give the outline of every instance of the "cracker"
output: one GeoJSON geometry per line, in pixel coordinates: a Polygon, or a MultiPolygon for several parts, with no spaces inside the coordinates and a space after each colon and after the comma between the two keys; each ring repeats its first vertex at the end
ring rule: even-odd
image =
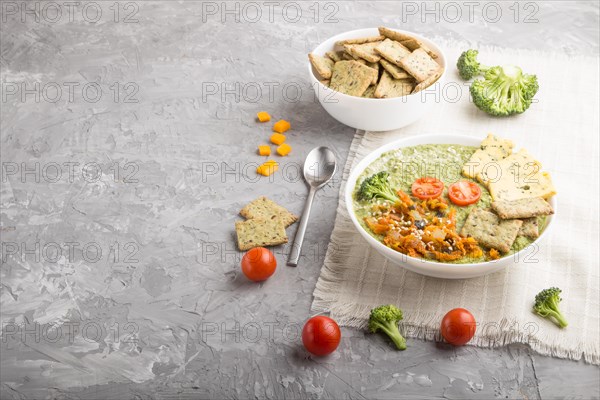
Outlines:
{"type": "Polygon", "coordinates": [[[534,216],[533,218],[523,219],[523,224],[522,224],[518,234],[519,236],[523,236],[531,239],[535,239],[539,237],[539,231],[538,218],[534,216]]]}
{"type": "Polygon", "coordinates": [[[395,41],[399,42],[410,50],[413,51],[417,49],[417,48],[421,48],[427,52],[434,59],[438,57],[434,52],[430,50],[427,46],[420,41],[413,37],[409,35],[399,32],[383,27],[378,27],[380,34],[395,41]]]}
{"type": "Polygon", "coordinates": [[[386,38],[383,36],[375,36],[373,37],[366,37],[354,39],[350,39],[338,41],[336,44],[339,46],[343,46],[347,44],[361,44],[373,42],[378,42],[383,40],[386,38]]]}
{"type": "Polygon", "coordinates": [[[378,45],[375,49],[375,51],[388,61],[400,67],[400,61],[411,54],[410,50],[408,49],[398,42],[388,39],[386,39],[378,45]]]}
{"type": "Polygon", "coordinates": [[[413,93],[417,93],[427,88],[435,83],[441,76],[444,70],[441,66],[440,69],[429,77],[417,85],[413,91],[413,93]]]}
{"type": "Polygon", "coordinates": [[[420,83],[438,71],[442,67],[434,60],[422,49],[417,49],[410,54],[399,61],[399,65],[411,75],[420,83]]]}
{"type": "Polygon", "coordinates": [[[339,51],[328,51],[330,52],[326,52],[326,56],[329,57],[332,61],[337,62],[342,60],[343,52],[339,51]]]}
{"type": "Polygon", "coordinates": [[[412,78],[408,73],[401,68],[394,64],[382,58],[380,61],[381,66],[395,79],[403,79],[412,78]]]}
{"type": "Polygon", "coordinates": [[[547,201],[539,197],[537,198],[531,198],[509,201],[498,200],[491,203],[491,206],[501,219],[518,219],[535,217],[543,215],[550,215],[554,213],[552,206],[547,201]]]}
{"type": "Polygon", "coordinates": [[[331,59],[310,53],[308,56],[311,63],[317,72],[323,79],[327,79],[331,78],[332,72],[333,66],[334,68],[334,63],[331,59]]]}
{"type": "Polygon", "coordinates": [[[468,162],[463,165],[463,175],[472,178],[476,178],[481,182],[485,184],[486,179],[483,175],[483,173],[489,164],[496,163],[512,154],[512,150],[514,145],[510,140],[498,138],[492,134],[489,134],[482,142],[480,146],[471,157],[468,162]]]}
{"type": "Polygon", "coordinates": [[[395,79],[386,71],[384,71],[375,92],[375,98],[388,98],[405,96],[411,93],[414,87],[412,79],[408,80],[399,80],[395,79]]]}
{"type": "Polygon", "coordinates": [[[367,88],[367,90],[363,93],[362,97],[367,98],[375,98],[375,91],[377,86],[376,85],[372,85],[367,88]]]}
{"type": "Polygon", "coordinates": [[[255,247],[272,246],[287,243],[288,240],[283,223],[279,219],[261,218],[255,218],[244,221],[237,221],[235,225],[237,236],[238,246],[241,251],[245,251],[255,247]]]}
{"type": "Polygon", "coordinates": [[[330,87],[334,90],[353,96],[362,96],[363,94],[373,81],[374,77],[377,73],[374,69],[368,67],[356,61],[340,61],[335,64],[332,76],[330,83],[330,87]]]}
{"type": "Polygon", "coordinates": [[[489,211],[478,208],[474,208],[468,216],[461,230],[461,236],[468,237],[473,237],[479,244],[489,248],[493,248],[503,253],[508,253],[517,236],[524,221],[514,219],[512,220],[500,220],[497,215],[489,211]]]}
{"type": "Polygon", "coordinates": [[[370,62],[363,59],[358,59],[360,60],[355,60],[362,64],[374,69],[377,73],[374,77],[373,82],[372,80],[372,85],[376,85],[378,81],[379,77],[379,63],[374,62],[370,62]]]}
{"type": "Polygon", "coordinates": [[[344,51],[342,54],[342,59],[344,60],[348,60],[350,61],[355,60],[357,59],[350,54],[344,51]]]}
{"type": "Polygon", "coordinates": [[[405,40],[401,41],[401,45],[402,44],[406,47],[412,51],[416,50],[416,49],[420,48],[426,51],[433,59],[437,59],[438,55],[431,50],[430,48],[420,41],[416,39],[412,38],[413,39],[405,40]]]}
{"type": "Polygon", "coordinates": [[[240,212],[240,215],[248,219],[260,218],[277,219],[281,221],[284,225],[286,227],[297,221],[298,217],[290,212],[286,209],[264,196],[262,196],[244,206],[240,212]]]}
{"type": "Polygon", "coordinates": [[[372,62],[377,62],[382,58],[379,54],[375,52],[375,48],[382,42],[368,42],[370,43],[358,44],[348,44],[344,45],[345,50],[355,58],[361,58],[367,61],[372,62]]]}

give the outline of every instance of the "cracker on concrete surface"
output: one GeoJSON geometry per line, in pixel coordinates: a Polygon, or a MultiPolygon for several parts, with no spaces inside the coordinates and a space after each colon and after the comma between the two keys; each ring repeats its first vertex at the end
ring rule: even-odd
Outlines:
{"type": "Polygon", "coordinates": [[[279,219],[261,218],[254,218],[243,221],[237,221],[235,225],[237,236],[239,249],[245,251],[255,247],[272,246],[287,243],[288,240],[283,223],[279,219]]]}
{"type": "Polygon", "coordinates": [[[286,227],[297,221],[298,217],[283,207],[264,196],[262,196],[244,206],[240,212],[240,215],[247,219],[260,218],[277,219],[281,221],[284,225],[286,227]]]}

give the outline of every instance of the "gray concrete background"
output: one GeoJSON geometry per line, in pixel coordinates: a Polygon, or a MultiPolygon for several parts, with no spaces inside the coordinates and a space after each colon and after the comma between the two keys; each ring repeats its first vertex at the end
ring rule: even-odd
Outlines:
{"type": "Polygon", "coordinates": [[[84,399],[161,398],[446,398],[450,399],[519,398],[600,398],[599,367],[536,355],[525,344],[490,350],[411,340],[406,352],[394,352],[383,338],[344,328],[340,348],[329,358],[314,358],[304,351],[297,336],[309,313],[312,295],[333,225],[340,177],[317,195],[301,265],[291,269],[283,264],[290,247],[275,248],[279,264],[276,274],[264,284],[249,283],[239,271],[240,254],[235,250],[233,228],[240,207],[259,195],[266,195],[300,214],[307,189],[297,175],[304,156],[316,145],[332,147],[343,165],[354,131],[332,120],[315,101],[306,76],[306,53],[327,37],[351,29],[384,25],[417,31],[427,36],[527,49],[556,51],[571,54],[599,54],[598,2],[471,3],[456,3],[463,16],[456,22],[456,7],[417,2],[330,2],[254,3],[257,7],[234,2],[156,1],[138,2],[84,2],[70,10],[60,2],[62,14],[44,2],[28,2],[28,8],[39,6],[38,16],[21,12],[21,2],[2,1],[1,52],[2,91],[1,140],[3,165],[1,223],[3,254],[0,291],[2,310],[1,398],[80,398],[84,399]],[[288,138],[294,150],[273,179],[255,178],[256,146],[268,140],[271,124],[260,125],[253,120],[260,109],[293,122],[288,138]]]}

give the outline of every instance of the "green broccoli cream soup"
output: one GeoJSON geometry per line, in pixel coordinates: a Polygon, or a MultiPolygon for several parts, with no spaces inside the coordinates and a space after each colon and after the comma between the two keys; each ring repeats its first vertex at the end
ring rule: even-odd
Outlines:
{"type": "MultiPolygon", "coordinates": [[[[434,177],[442,181],[445,185],[442,197],[449,207],[456,210],[456,228],[459,233],[468,215],[473,208],[488,208],[492,200],[489,191],[478,182],[462,175],[463,166],[477,149],[477,147],[452,144],[430,144],[402,148],[384,153],[364,170],[357,180],[353,194],[353,203],[355,215],[364,229],[381,242],[386,235],[374,234],[365,223],[364,218],[370,216],[374,206],[382,201],[377,199],[367,200],[359,200],[357,194],[364,179],[384,170],[389,173],[389,181],[394,191],[401,190],[414,198],[411,193],[411,187],[414,181],[423,177],[434,177]],[[462,207],[454,204],[448,198],[447,187],[460,180],[467,180],[476,183],[481,189],[481,198],[474,204],[462,207]]],[[[513,244],[509,253],[502,256],[509,256],[529,246],[534,240],[519,235],[513,244]]],[[[487,261],[484,257],[477,258],[469,257],[464,257],[451,263],[473,263],[487,261]]],[[[540,227],[545,227],[545,217],[540,217],[540,227]]]]}

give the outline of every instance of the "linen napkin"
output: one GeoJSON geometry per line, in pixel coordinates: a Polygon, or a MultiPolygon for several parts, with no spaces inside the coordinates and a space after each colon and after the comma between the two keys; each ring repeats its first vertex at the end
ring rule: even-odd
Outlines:
{"type": "Polygon", "coordinates": [[[461,51],[470,48],[469,44],[446,43],[448,70],[446,81],[426,95],[438,98],[430,113],[413,125],[391,132],[356,132],[343,173],[343,181],[334,229],[314,295],[313,312],[328,311],[341,325],[364,328],[371,308],[383,304],[396,304],[405,312],[400,327],[405,336],[439,341],[439,324],[444,314],[452,308],[463,307],[471,311],[477,320],[477,331],[470,344],[482,347],[496,347],[515,342],[527,343],[537,352],[562,358],[581,359],[600,365],[599,245],[599,66],[597,57],[580,56],[497,48],[480,48],[479,60],[486,65],[514,64],[537,75],[540,87],[535,103],[523,114],[506,118],[493,118],[478,110],[470,101],[468,86],[457,74],[455,64],[461,51]],[[482,139],[489,133],[513,140],[516,152],[523,146],[542,163],[543,169],[550,172],[557,191],[557,208],[553,224],[539,245],[529,247],[521,257],[501,271],[484,277],[462,280],[445,280],[419,275],[387,261],[364,241],[349,219],[343,195],[349,172],[364,156],[385,143],[412,135],[445,133],[474,136],[482,139]],[[560,330],[551,322],[532,313],[533,298],[540,290],[553,286],[561,287],[563,300],[560,306],[570,325],[560,330]]]}

